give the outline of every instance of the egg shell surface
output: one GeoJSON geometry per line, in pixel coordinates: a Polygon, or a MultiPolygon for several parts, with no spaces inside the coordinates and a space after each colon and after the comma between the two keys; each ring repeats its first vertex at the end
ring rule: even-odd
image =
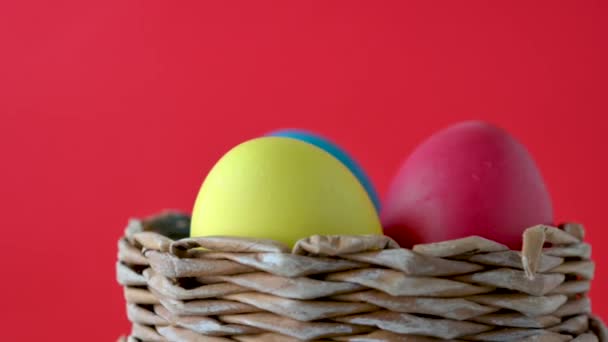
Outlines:
{"type": "Polygon", "coordinates": [[[305,130],[295,129],[284,129],[269,133],[268,136],[275,136],[293,138],[312,144],[324,150],[336,158],[346,166],[355,176],[364,187],[378,212],[380,211],[380,200],[374,186],[362,167],[347,153],[335,143],[317,134],[305,130]]]}
{"type": "Polygon", "coordinates": [[[539,170],[526,148],[504,130],[484,122],[470,121],[452,126],[435,134],[422,143],[406,161],[396,175],[383,205],[382,220],[385,233],[403,246],[411,246],[418,243],[429,243],[477,235],[505,244],[512,248],[521,248],[523,230],[534,225],[554,223],[551,199],[539,170]]]}
{"type": "Polygon", "coordinates": [[[295,139],[279,137],[262,137],[245,142],[237,146],[224,155],[211,170],[201,187],[193,209],[191,227],[191,236],[237,236],[277,240],[291,246],[298,240],[312,235],[355,234],[383,234],[378,215],[364,188],[344,165],[328,153],[310,144],[295,139]]]}

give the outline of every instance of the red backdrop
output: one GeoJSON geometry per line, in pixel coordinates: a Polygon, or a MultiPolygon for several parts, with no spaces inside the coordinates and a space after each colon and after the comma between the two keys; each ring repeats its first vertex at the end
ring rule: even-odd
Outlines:
{"type": "Polygon", "coordinates": [[[231,146],[272,129],[287,126],[309,128],[333,138],[353,154],[368,171],[382,195],[399,163],[419,142],[439,128],[456,121],[473,118],[489,120],[507,128],[530,148],[550,186],[559,220],[579,220],[587,224],[599,266],[593,294],[596,312],[608,319],[608,294],[597,289],[608,288],[608,249],[597,248],[608,242],[604,218],[608,168],[607,137],[607,7],[600,1],[493,2],[419,1],[218,2],[144,1],[4,1],[0,3],[0,122],[2,235],[0,239],[2,308],[0,315],[2,341],[67,340],[110,341],[128,330],[121,289],[115,282],[116,241],[129,217],[149,214],[167,207],[189,210],[208,168],[231,146]]]}

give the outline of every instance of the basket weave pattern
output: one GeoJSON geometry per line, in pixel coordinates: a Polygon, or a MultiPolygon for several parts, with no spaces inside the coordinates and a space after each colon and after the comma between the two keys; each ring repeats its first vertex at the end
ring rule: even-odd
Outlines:
{"type": "Polygon", "coordinates": [[[400,248],[391,238],[380,236],[315,236],[302,240],[291,251],[277,242],[228,237],[186,238],[189,217],[168,213],[145,220],[132,220],[120,240],[117,268],[118,281],[124,287],[128,318],[133,323],[131,335],[124,341],[240,341],[245,342],[272,341],[438,341],[608,341],[603,323],[591,315],[591,305],[587,295],[594,272],[590,246],[583,241],[584,231],[579,224],[567,224],[560,228],[539,226],[528,229],[524,235],[523,251],[513,251],[498,243],[478,237],[415,246],[412,250],[400,248]]]}

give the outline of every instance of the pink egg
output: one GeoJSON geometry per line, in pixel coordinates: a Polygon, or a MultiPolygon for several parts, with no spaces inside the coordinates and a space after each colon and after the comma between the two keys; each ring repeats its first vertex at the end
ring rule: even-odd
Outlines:
{"type": "Polygon", "coordinates": [[[540,172],[526,148],[505,131],[486,122],[470,121],[454,125],[435,134],[421,144],[405,162],[394,179],[383,207],[382,217],[385,233],[406,248],[418,243],[427,243],[477,235],[502,243],[512,248],[520,248],[524,229],[534,225],[554,223],[551,199],[540,172]]]}

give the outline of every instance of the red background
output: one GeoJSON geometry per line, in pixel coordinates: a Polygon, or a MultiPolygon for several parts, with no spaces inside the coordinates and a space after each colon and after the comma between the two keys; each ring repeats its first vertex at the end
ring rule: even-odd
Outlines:
{"type": "Polygon", "coordinates": [[[607,2],[595,1],[498,2],[490,1],[367,1],[244,2],[120,1],[4,1],[0,3],[0,121],[2,236],[0,240],[0,277],[2,341],[65,340],[111,341],[128,330],[122,293],[114,278],[116,243],[129,217],[149,214],[166,207],[189,210],[207,169],[231,146],[274,128],[292,126],[312,129],[334,139],[352,153],[368,171],[382,195],[402,159],[428,135],[450,123],[469,118],[486,119],[505,127],[529,147],[541,168],[551,190],[559,220],[580,220],[587,225],[599,267],[593,294],[596,312],[608,319],[608,293],[597,290],[608,287],[608,249],[597,248],[608,241],[605,224],[608,165],[607,143],[607,2]]]}

